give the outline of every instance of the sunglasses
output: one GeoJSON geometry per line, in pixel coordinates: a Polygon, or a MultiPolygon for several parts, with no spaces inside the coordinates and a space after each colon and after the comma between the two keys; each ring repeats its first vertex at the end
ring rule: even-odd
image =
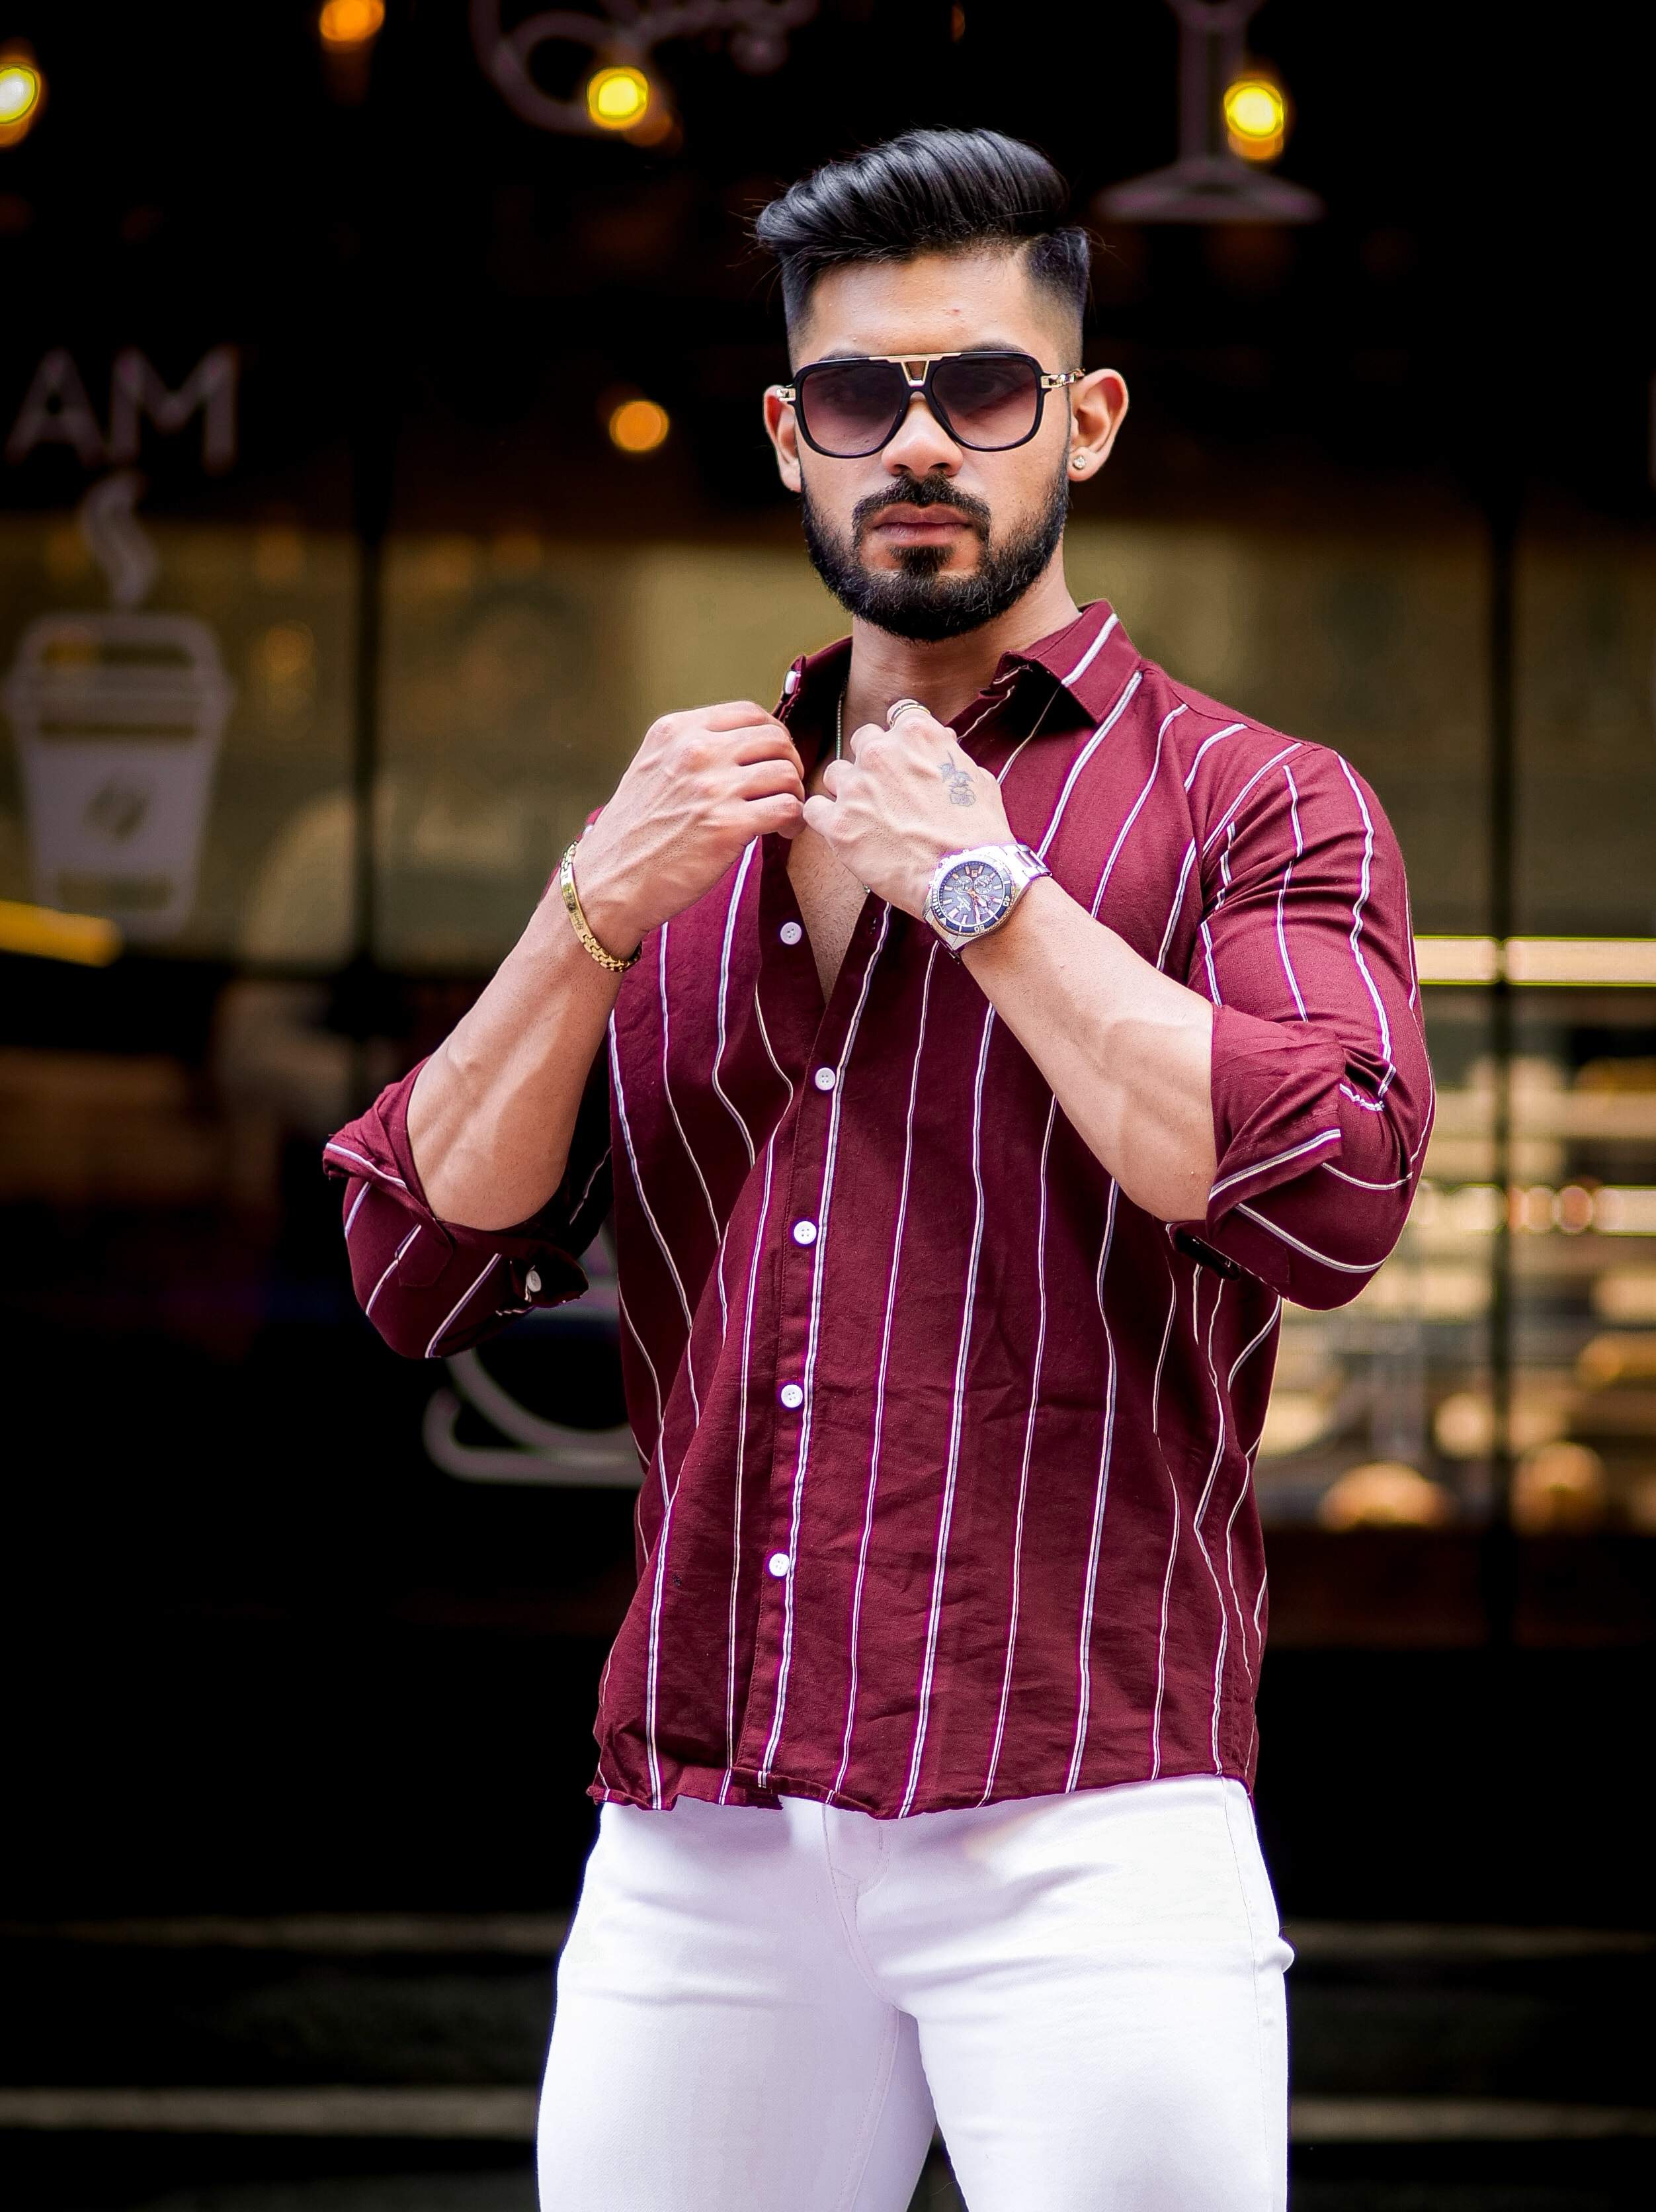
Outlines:
{"type": "Polygon", "coordinates": [[[779,398],[794,406],[800,433],[812,448],[828,458],[864,458],[879,451],[898,432],[915,394],[920,394],[947,434],[957,444],[975,451],[1006,451],[1032,439],[1040,427],[1046,393],[1078,381],[1081,372],[1046,372],[1034,357],[1016,351],[972,351],[930,356],[833,358],[806,364],[789,384],[774,387],[779,398]]]}

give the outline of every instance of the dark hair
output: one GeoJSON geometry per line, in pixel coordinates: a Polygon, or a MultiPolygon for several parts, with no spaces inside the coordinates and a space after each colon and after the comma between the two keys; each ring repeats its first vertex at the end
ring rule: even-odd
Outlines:
{"type": "Polygon", "coordinates": [[[792,331],[802,319],[816,282],[828,270],[852,264],[902,261],[926,253],[1028,246],[1025,266],[1031,279],[1075,317],[1078,365],[1080,331],[1089,289],[1090,247],[1085,229],[1062,224],[1069,187],[1052,163],[1034,147],[989,130],[916,130],[828,164],[797,182],[759,213],[754,237],[779,263],[786,319],[792,331]]]}

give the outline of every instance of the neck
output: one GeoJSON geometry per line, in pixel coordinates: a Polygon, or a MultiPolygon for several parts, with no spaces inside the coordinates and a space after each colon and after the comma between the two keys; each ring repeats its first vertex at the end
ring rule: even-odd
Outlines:
{"type": "Polygon", "coordinates": [[[844,718],[846,734],[868,722],[883,723],[889,706],[900,696],[915,697],[938,720],[949,721],[965,709],[990,681],[1003,654],[1024,649],[1077,618],[1079,611],[1066,586],[1060,550],[1028,592],[1000,617],[969,633],[934,643],[907,641],[854,618],[844,718]]]}

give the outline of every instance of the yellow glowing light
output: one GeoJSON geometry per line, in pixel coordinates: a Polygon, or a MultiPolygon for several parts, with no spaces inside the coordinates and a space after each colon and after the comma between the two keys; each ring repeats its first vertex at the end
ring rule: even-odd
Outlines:
{"type": "Polygon", "coordinates": [[[121,933],[114,924],[103,917],[68,913],[19,902],[0,901],[0,951],[94,966],[105,966],[119,956],[122,949],[121,933]]]}
{"type": "Polygon", "coordinates": [[[0,55],[0,147],[13,144],[23,138],[37,120],[44,95],[44,80],[27,52],[14,51],[0,55]]]}
{"type": "Polygon", "coordinates": [[[324,44],[335,49],[362,46],[373,40],[382,28],[385,18],[384,0],[327,0],[319,15],[318,29],[324,44]]]}
{"type": "Polygon", "coordinates": [[[641,70],[627,64],[602,68],[591,78],[586,88],[586,102],[591,119],[601,128],[617,131],[630,130],[642,121],[651,100],[650,82],[641,70]]]}
{"type": "Polygon", "coordinates": [[[1230,149],[1246,160],[1262,161],[1274,160],[1283,150],[1288,123],[1287,100],[1280,87],[1266,76],[1253,75],[1238,78],[1224,90],[1222,106],[1230,149]]]}
{"type": "Polygon", "coordinates": [[[667,412],[658,404],[646,398],[638,398],[621,402],[608,416],[607,430],[614,445],[625,453],[640,455],[656,451],[666,439],[670,425],[667,412]]]}
{"type": "Polygon", "coordinates": [[[1526,937],[1498,940],[1493,938],[1425,935],[1415,939],[1420,981],[1431,984],[1489,983],[1504,975],[1515,985],[1560,988],[1619,987],[1656,987],[1656,938],[1526,937]]]}

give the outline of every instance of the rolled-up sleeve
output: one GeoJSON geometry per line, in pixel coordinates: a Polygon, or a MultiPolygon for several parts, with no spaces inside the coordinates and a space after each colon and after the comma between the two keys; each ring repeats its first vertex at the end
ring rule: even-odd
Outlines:
{"type": "Polygon", "coordinates": [[[343,1224],[355,1291],[364,1312],[392,1349],[414,1358],[441,1357],[475,1344],[533,1307],[559,1305],[581,1295],[588,1285],[579,1261],[610,1207],[609,1092],[606,1060],[599,1054],[583,1097],[564,1181],[549,1204],[531,1219],[502,1231],[480,1231],[438,1219],[425,1199],[407,1133],[408,1104],[420,1067],[384,1091],[367,1111],[337,1133],[324,1147],[324,1169],[343,1183],[343,1224]]]}
{"type": "Polygon", "coordinates": [[[1267,765],[1206,836],[1199,866],[1204,909],[1186,982],[1213,1002],[1212,1106],[1217,1169],[1204,1221],[1182,1224],[1221,1254],[1301,1305],[1331,1309],[1353,1298],[1395,1247],[1412,1201],[1431,1125],[1433,1101],[1405,879],[1398,845],[1374,792],[1339,755],[1316,746],[1295,746],[1267,765]]]}

